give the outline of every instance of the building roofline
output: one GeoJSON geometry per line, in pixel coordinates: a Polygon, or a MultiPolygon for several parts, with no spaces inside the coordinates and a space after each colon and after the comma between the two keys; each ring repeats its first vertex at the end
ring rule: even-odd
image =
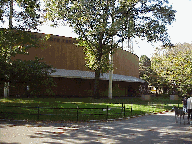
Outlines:
{"type": "MultiPolygon", "coordinates": [[[[74,70],[59,69],[55,69],[56,71],[56,72],[49,74],[53,77],[58,77],[73,78],[90,79],[95,79],[95,72],[86,71],[74,70]]],[[[119,81],[130,82],[134,82],[145,83],[145,81],[138,78],[132,76],[128,76],[116,74],[113,74],[112,78],[114,82],[115,81],[119,81]]],[[[109,80],[109,73],[103,73],[102,75],[101,73],[100,79],[103,80],[109,80]]]]}

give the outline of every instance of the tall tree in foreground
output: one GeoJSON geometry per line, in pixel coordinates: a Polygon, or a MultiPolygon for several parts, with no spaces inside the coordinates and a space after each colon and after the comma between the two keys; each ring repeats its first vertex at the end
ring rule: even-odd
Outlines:
{"type": "Polygon", "coordinates": [[[175,16],[175,12],[172,7],[168,5],[168,0],[78,0],[74,1],[66,0],[56,0],[52,1],[48,0],[45,0],[46,4],[47,12],[47,18],[52,21],[63,20],[68,22],[70,26],[74,28],[74,30],[79,36],[80,42],[80,46],[83,46],[85,51],[87,62],[86,66],[91,69],[95,71],[95,77],[94,96],[97,97],[99,96],[99,88],[98,90],[100,74],[106,72],[110,69],[108,56],[110,52],[114,52],[114,50],[117,46],[119,42],[123,42],[125,38],[129,38],[138,36],[139,37],[147,38],[148,41],[159,41],[168,42],[168,36],[167,32],[166,25],[171,24],[173,21],[175,16]]]}
{"type": "Polygon", "coordinates": [[[51,73],[52,67],[45,64],[40,63],[37,59],[33,61],[22,61],[20,60],[16,61],[12,61],[10,57],[14,57],[17,54],[27,54],[27,49],[33,47],[37,47],[42,46],[39,40],[31,39],[32,35],[24,30],[37,30],[37,26],[41,23],[40,18],[40,1],[36,0],[2,0],[0,3],[0,22],[5,24],[8,20],[9,25],[4,27],[9,27],[8,29],[4,28],[0,28],[0,68],[1,66],[0,73],[0,82],[4,83],[5,89],[8,89],[9,83],[14,84],[20,82],[22,78],[24,74],[26,78],[21,81],[26,84],[32,83],[33,78],[37,85],[41,83],[37,81],[44,76],[46,82],[47,80],[47,74],[51,73]],[[41,66],[38,66],[37,63],[41,64],[41,66]],[[46,70],[49,69],[50,71],[46,70]],[[33,77],[32,74],[30,74],[33,73],[33,77]]]}
{"type": "Polygon", "coordinates": [[[39,0],[32,0],[34,1],[28,0],[1,0],[0,3],[0,23],[3,24],[8,24],[3,26],[0,30],[0,43],[1,51],[0,49],[1,54],[1,58],[3,58],[7,63],[11,58],[11,56],[15,56],[17,53],[22,54],[26,54],[26,50],[31,47],[35,47],[39,44],[38,43],[37,41],[31,39],[31,37],[30,33],[24,31],[31,30],[37,30],[37,26],[41,23],[40,18],[40,4],[39,0]]]}

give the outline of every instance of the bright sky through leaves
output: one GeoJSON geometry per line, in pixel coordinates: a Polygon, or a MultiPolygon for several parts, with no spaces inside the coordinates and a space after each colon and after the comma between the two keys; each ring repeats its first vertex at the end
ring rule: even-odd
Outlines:
{"type": "MultiPolygon", "coordinates": [[[[168,32],[170,36],[171,40],[171,41],[173,44],[180,43],[185,43],[183,42],[191,43],[192,41],[192,21],[191,17],[192,11],[191,6],[192,8],[192,1],[190,0],[169,0],[170,5],[172,5],[173,9],[177,11],[176,16],[176,21],[170,26],[168,26],[168,32]]],[[[134,53],[140,57],[142,55],[146,55],[149,57],[151,57],[154,52],[155,48],[161,45],[162,45],[162,43],[152,44],[145,41],[142,41],[138,39],[136,39],[133,41],[133,45],[134,53]]],[[[47,25],[45,25],[40,27],[41,33],[52,34],[61,36],[72,37],[74,38],[78,36],[73,32],[73,29],[68,27],[69,26],[64,26],[57,28],[53,28],[47,25]]],[[[4,27],[1,22],[0,24],[1,26],[0,27],[4,27]]]]}
{"type": "MultiPolygon", "coordinates": [[[[176,21],[170,26],[168,26],[168,32],[171,38],[171,42],[174,44],[178,43],[182,43],[186,42],[191,43],[192,41],[192,20],[190,17],[190,16],[192,13],[192,8],[191,10],[192,5],[192,1],[190,0],[169,0],[169,3],[173,6],[173,10],[175,10],[177,11],[176,16],[176,21]]],[[[142,41],[138,39],[135,39],[133,44],[134,52],[135,53],[140,57],[142,55],[146,55],[149,57],[151,57],[153,52],[154,52],[155,48],[163,44],[161,43],[155,44],[147,43],[146,41],[142,41]]],[[[44,27],[41,27],[42,32],[44,33],[57,35],[69,37],[77,37],[77,36],[74,32],[73,34],[73,29],[68,27],[69,26],[65,26],[57,28],[51,28],[47,26],[42,26],[44,27]]]]}

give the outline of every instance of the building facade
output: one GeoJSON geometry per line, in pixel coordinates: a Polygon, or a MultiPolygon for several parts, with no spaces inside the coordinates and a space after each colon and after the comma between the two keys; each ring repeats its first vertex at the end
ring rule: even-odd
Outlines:
{"type": "MultiPolygon", "coordinates": [[[[85,65],[85,55],[82,47],[77,46],[73,43],[77,43],[76,39],[69,37],[59,36],[55,35],[51,35],[49,39],[41,47],[37,48],[30,48],[28,51],[29,55],[21,55],[19,54],[12,58],[14,60],[18,59],[27,60],[33,60],[36,56],[40,58],[44,58],[43,61],[51,65],[56,68],[56,72],[51,75],[56,83],[56,87],[52,88],[53,92],[54,93],[50,95],[61,96],[77,96],[82,97],[87,96],[92,96],[93,92],[94,82],[94,71],[88,69],[85,65]]],[[[138,95],[139,85],[145,81],[139,80],[139,60],[138,56],[127,51],[121,49],[117,49],[113,56],[114,71],[113,74],[113,96],[134,96],[138,95]]],[[[109,84],[108,74],[104,74],[104,76],[101,76],[100,87],[100,96],[108,96],[108,82],[109,84]]],[[[18,90],[10,87],[10,95],[18,95],[19,93],[23,93],[23,89],[18,92],[18,90]]],[[[33,38],[37,39],[41,38],[45,36],[45,34],[37,33],[33,33],[33,38]]],[[[42,90],[41,95],[45,95],[44,90],[42,85],[42,90]]]]}

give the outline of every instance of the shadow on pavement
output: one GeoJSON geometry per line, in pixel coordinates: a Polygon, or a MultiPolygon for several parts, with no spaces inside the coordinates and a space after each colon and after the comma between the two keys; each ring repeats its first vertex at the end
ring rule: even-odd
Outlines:
{"type": "MultiPolygon", "coordinates": [[[[153,143],[172,143],[176,144],[185,143],[185,144],[192,143],[192,133],[191,131],[192,127],[189,125],[184,125],[183,120],[181,124],[175,122],[174,113],[166,113],[168,114],[156,115],[151,115],[134,118],[127,120],[115,121],[111,122],[91,123],[44,123],[46,124],[40,123],[37,124],[33,123],[18,124],[4,122],[4,123],[0,125],[0,135],[3,131],[4,134],[9,128],[13,133],[15,127],[24,133],[29,133],[25,136],[28,142],[33,142],[37,141],[41,143],[54,144],[69,143],[73,144],[78,143],[88,143],[92,144],[97,143],[97,144],[101,143],[101,144],[105,143],[109,144],[110,143],[142,143],[146,144],[153,143]]],[[[27,142],[21,140],[21,144],[27,142]]],[[[187,118],[185,115],[185,120],[187,123],[187,118]]],[[[15,130],[16,134],[19,132],[15,130]]],[[[6,140],[2,137],[4,141],[6,140]]]]}
{"type": "Polygon", "coordinates": [[[0,144],[21,144],[19,143],[8,143],[0,141],[0,144]]]}

